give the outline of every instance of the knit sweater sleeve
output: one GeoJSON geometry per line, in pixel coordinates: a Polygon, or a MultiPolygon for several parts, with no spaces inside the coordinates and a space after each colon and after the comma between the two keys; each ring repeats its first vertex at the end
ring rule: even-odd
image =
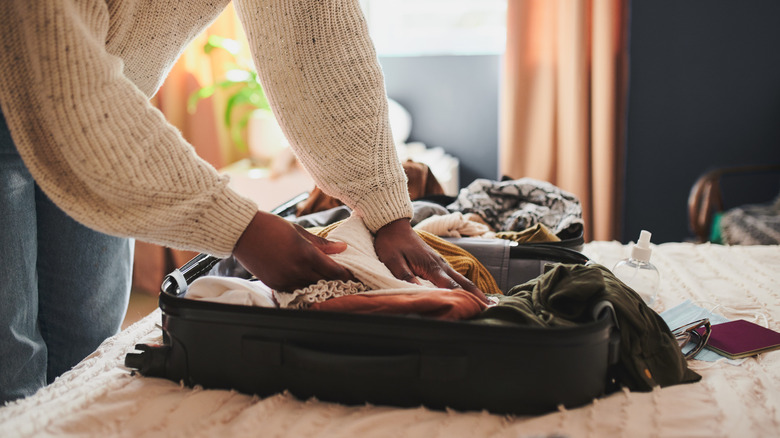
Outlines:
{"type": "MultiPolygon", "coordinates": [[[[0,103],[20,155],[38,184],[56,204],[75,219],[92,228],[109,234],[134,237],[151,242],[225,256],[231,253],[236,242],[256,212],[258,206],[229,189],[225,178],[195,154],[194,150],[148,101],[148,97],[123,74],[123,61],[105,51],[109,22],[106,2],[100,1],[43,0],[2,1],[0,14],[3,18],[0,64],[0,103]]],[[[174,60],[179,48],[172,48],[174,60]]]]}
{"type": "Polygon", "coordinates": [[[405,173],[396,153],[389,125],[384,80],[358,0],[299,1],[295,0],[237,0],[235,5],[246,32],[258,71],[276,117],[300,160],[324,192],[341,200],[363,218],[365,224],[372,232],[395,219],[412,216],[405,173]]]}

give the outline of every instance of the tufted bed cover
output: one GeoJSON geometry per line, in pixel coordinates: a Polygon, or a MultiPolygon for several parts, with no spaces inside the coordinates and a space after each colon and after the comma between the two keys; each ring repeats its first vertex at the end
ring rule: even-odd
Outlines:
{"type": "MultiPolygon", "coordinates": [[[[423,407],[347,406],[313,400],[299,400],[287,393],[261,398],[230,391],[190,388],[165,380],[132,375],[123,365],[124,356],[138,343],[149,343],[161,338],[159,309],[105,342],[95,353],[35,395],[0,408],[0,437],[48,436],[129,436],[203,437],[220,436],[305,437],[641,437],[645,436],[678,437],[780,437],[780,351],[765,353],[735,365],[724,360],[714,362],[692,361],[690,366],[704,377],[699,383],[669,387],[645,393],[620,391],[580,408],[527,417],[495,415],[485,412],[432,411],[423,407]]],[[[725,246],[705,244],[669,243],[655,246],[652,260],[661,273],[660,301],[654,307],[660,312],[688,300],[730,319],[746,319],[780,332],[780,246],[725,246]]],[[[628,246],[615,242],[593,242],[585,245],[583,252],[597,262],[609,267],[628,253],[628,246]]]]}

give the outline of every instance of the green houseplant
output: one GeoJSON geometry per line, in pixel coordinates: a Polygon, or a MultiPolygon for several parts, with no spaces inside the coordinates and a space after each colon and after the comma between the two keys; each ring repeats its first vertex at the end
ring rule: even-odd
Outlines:
{"type": "Polygon", "coordinates": [[[203,48],[204,52],[209,55],[216,49],[221,49],[232,55],[233,61],[222,79],[201,88],[191,94],[188,100],[188,109],[192,114],[201,100],[209,98],[214,95],[217,90],[225,90],[227,94],[223,119],[232,140],[243,152],[248,148],[243,135],[252,117],[263,116],[267,118],[273,116],[262,86],[258,78],[258,74],[252,66],[245,62],[240,62],[238,57],[241,46],[238,41],[218,36],[210,36],[203,48]],[[236,111],[239,107],[248,107],[253,110],[240,112],[236,111]]]}

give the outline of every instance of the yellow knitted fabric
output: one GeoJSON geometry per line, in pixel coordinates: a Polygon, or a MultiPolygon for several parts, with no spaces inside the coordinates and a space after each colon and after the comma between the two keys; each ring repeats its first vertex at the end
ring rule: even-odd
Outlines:
{"type": "Polygon", "coordinates": [[[470,280],[481,290],[487,294],[502,294],[495,280],[486,268],[472,255],[467,251],[458,246],[430,233],[419,230],[418,233],[423,240],[443,256],[443,258],[458,272],[470,280]]]}
{"type": "MultiPolygon", "coordinates": [[[[454,270],[470,280],[482,291],[487,294],[502,294],[495,280],[489,272],[486,267],[467,251],[452,243],[430,233],[420,230],[416,230],[419,236],[442,256],[454,270]]],[[[311,233],[323,237],[327,237],[330,232],[340,225],[343,221],[339,221],[324,227],[314,227],[306,229],[311,233]]]]}
{"type": "Polygon", "coordinates": [[[331,231],[343,223],[346,220],[343,220],[330,224],[324,227],[315,227],[306,229],[313,234],[323,237],[327,237],[331,231]]]}

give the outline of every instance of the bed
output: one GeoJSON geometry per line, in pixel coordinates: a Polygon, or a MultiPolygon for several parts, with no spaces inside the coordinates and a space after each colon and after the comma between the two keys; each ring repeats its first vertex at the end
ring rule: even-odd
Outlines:
{"type": "MultiPolygon", "coordinates": [[[[702,382],[664,388],[645,393],[620,391],[577,409],[563,409],[541,416],[517,417],[478,412],[435,411],[420,407],[405,409],[381,406],[346,406],[313,400],[299,400],[285,392],[264,399],[229,391],[189,388],[170,381],[134,375],[123,366],[124,356],[138,343],[149,343],[160,339],[159,309],[105,342],[94,354],[33,396],[0,408],[0,436],[189,436],[390,437],[480,437],[703,436],[780,437],[780,351],[767,352],[739,363],[691,361],[691,367],[703,376],[702,382]]],[[[730,319],[748,319],[780,332],[780,246],[725,246],[708,244],[670,243],[654,246],[653,261],[662,275],[657,311],[664,311],[687,300],[730,319]]],[[[609,267],[628,253],[628,247],[617,242],[593,242],[585,245],[583,252],[597,262],[609,267]]]]}

